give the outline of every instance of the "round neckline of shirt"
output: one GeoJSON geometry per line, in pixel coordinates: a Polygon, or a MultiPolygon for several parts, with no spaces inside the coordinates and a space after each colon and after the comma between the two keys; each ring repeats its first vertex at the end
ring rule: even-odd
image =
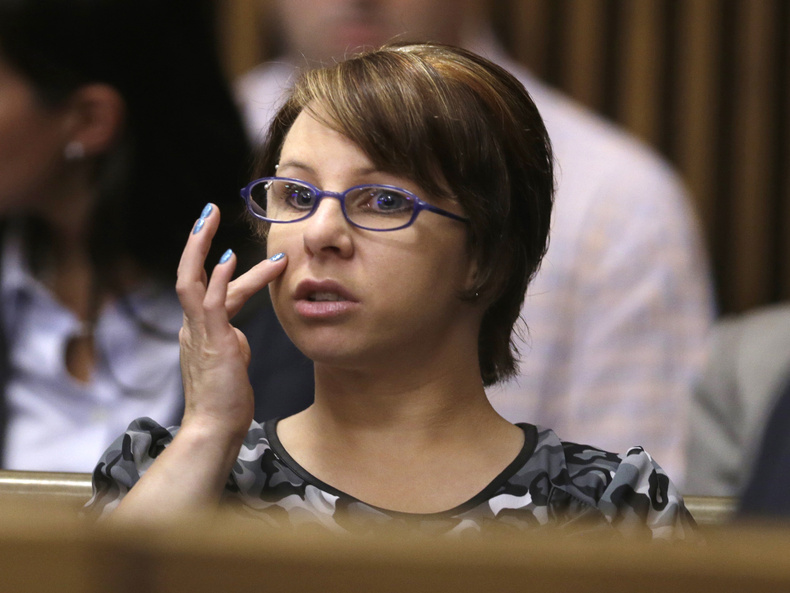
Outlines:
{"type": "Polygon", "coordinates": [[[279,418],[267,420],[263,425],[264,434],[273,452],[287,467],[308,484],[335,496],[358,503],[392,517],[406,517],[420,519],[453,517],[469,510],[492,498],[496,491],[524,466],[534,453],[538,440],[536,427],[528,423],[519,423],[515,424],[524,432],[524,443],[521,449],[514,459],[486,486],[477,494],[468,500],[448,510],[426,513],[412,513],[384,508],[368,503],[330,485],[316,477],[304,468],[292,458],[280,441],[276,429],[279,418]]]}

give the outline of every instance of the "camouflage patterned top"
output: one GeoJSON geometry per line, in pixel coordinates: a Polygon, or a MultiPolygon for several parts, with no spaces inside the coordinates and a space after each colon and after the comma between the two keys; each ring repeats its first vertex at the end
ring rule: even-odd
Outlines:
{"type": "MultiPolygon", "coordinates": [[[[297,464],[284,449],[277,438],[275,420],[262,425],[253,422],[226,485],[225,498],[238,503],[235,507],[273,524],[298,527],[319,525],[335,530],[360,533],[383,524],[417,525],[421,531],[429,533],[457,533],[469,529],[480,531],[489,526],[500,528],[531,529],[547,525],[561,527],[570,531],[596,529],[662,539],[686,539],[692,536],[695,524],[675,487],[661,469],[642,448],[632,448],[623,456],[560,440],[553,431],[521,423],[526,442],[516,459],[482,491],[466,503],[445,512],[415,515],[376,508],[352,497],[319,480],[297,464]]],[[[173,438],[176,429],[165,429],[148,418],[135,420],[108,449],[93,472],[94,496],[86,507],[97,514],[109,513],[173,438]]]]}

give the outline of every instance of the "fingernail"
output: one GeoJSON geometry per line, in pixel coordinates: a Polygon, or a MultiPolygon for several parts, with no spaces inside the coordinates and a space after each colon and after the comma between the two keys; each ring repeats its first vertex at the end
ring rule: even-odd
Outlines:
{"type": "Polygon", "coordinates": [[[200,218],[196,223],[193,230],[193,234],[197,234],[203,227],[205,223],[205,219],[204,218],[200,218]]]}
{"type": "Polygon", "coordinates": [[[276,262],[280,260],[284,257],[285,257],[285,253],[281,252],[276,254],[269,258],[271,262],[276,262]]]}
{"type": "Polygon", "coordinates": [[[203,219],[207,218],[211,213],[213,209],[211,204],[209,202],[204,208],[201,213],[200,218],[203,219]]]}
{"type": "Polygon", "coordinates": [[[221,257],[219,261],[220,265],[225,263],[230,259],[233,254],[233,253],[232,249],[228,249],[221,257]]]}

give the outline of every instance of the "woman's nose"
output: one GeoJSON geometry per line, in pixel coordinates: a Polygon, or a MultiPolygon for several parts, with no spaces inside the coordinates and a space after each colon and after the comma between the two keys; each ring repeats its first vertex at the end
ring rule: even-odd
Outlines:
{"type": "Polygon", "coordinates": [[[343,257],[349,257],[353,251],[353,246],[351,234],[352,227],[344,215],[340,200],[330,196],[324,196],[312,216],[305,220],[304,237],[304,243],[307,250],[314,255],[325,253],[335,253],[343,257]]]}

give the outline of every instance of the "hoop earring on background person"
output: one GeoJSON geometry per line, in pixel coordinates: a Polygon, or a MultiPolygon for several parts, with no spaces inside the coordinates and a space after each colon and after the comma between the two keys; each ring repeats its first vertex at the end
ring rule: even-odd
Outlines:
{"type": "Polygon", "coordinates": [[[74,140],[69,142],[64,149],[64,157],[66,161],[74,161],[81,160],[85,155],[85,149],[83,143],[79,141],[74,140]]]}

